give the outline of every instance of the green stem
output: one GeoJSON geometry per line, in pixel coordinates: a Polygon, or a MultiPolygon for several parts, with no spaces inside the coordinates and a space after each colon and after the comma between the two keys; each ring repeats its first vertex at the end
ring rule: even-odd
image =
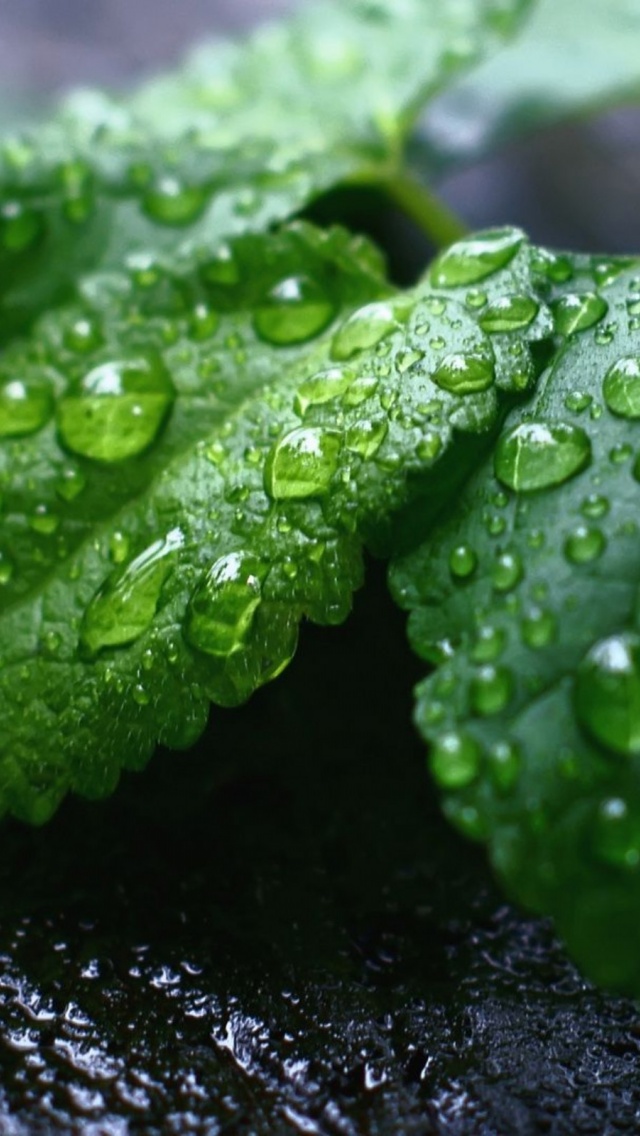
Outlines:
{"type": "Polygon", "coordinates": [[[395,202],[421,229],[439,248],[443,248],[465,236],[469,230],[462,220],[438,197],[429,189],[405,173],[394,177],[385,183],[385,188],[395,202]]]}

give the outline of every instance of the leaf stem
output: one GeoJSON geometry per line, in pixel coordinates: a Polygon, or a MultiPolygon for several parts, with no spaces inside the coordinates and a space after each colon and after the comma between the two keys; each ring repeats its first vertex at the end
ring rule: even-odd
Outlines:
{"type": "Polygon", "coordinates": [[[443,248],[465,236],[469,230],[462,220],[435,194],[427,187],[404,173],[395,176],[385,183],[385,188],[395,202],[421,229],[435,244],[438,248],[443,248]]]}

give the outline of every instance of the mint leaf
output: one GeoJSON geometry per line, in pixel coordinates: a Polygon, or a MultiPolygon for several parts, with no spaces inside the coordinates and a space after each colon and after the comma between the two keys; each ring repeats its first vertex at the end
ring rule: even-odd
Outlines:
{"type": "Polygon", "coordinates": [[[640,467],[636,461],[640,412],[640,263],[541,256],[540,265],[558,331],[557,351],[531,403],[510,413],[493,455],[470,483],[454,512],[425,544],[392,566],[392,584],[397,600],[410,611],[409,634],[416,651],[437,668],[418,689],[417,724],[431,745],[430,766],[443,791],[445,812],[462,831],[487,845],[492,862],[511,894],[536,910],[553,915],[560,932],[586,971],[602,982],[638,993],[640,982],[638,912],[640,908],[640,641],[638,623],[640,467]]]}
{"type": "Polygon", "coordinates": [[[577,117],[640,98],[640,10],[635,0],[611,0],[605,5],[596,0],[538,0],[517,40],[434,102],[425,133],[430,167],[461,163],[530,130],[566,118],[577,117]]]}
{"type": "Polygon", "coordinates": [[[41,319],[31,338],[5,351],[0,402],[0,482],[4,500],[0,682],[1,807],[33,821],[46,819],[68,787],[93,797],[112,790],[121,767],[142,767],[157,740],[175,748],[190,744],[203,728],[210,700],[232,706],[279,673],[293,656],[301,617],[331,625],[344,619],[362,575],[362,542],[381,550],[392,539],[391,517],[412,499],[425,525],[487,446],[507,401],[535,381],[541,344],[551,335],[551,314],[532,292],[530,249],[519,230],[490,231],[446,251],[415,290],[398,294],[383,280],[377,254],[361,240],[299,224],[269,236],[237,238],[223,259],[195,253],[181,261],[141,263],[127,275],[101,275],[84,281],[75,305],[41,319]],[[523,331],[515,348],[510,335],[483,332],[476,307],[484,295],[491,310],[519,314],[523,331]]]}
{"type": "Polygon", "coordinates": [[[303,10],[288,21],[265,28],[244,44],[220,43],[200,52],[177,77],[151,82],[127,100],[86,92],[71,98],[50,123],[5,139],[0,149],[0,335],[9,335],[65,292],[83,270],[120,265],[125,257],[140,251],[167,252],[188,243],[215,245],[238,233],[265,231],[273,222],[291,217],[324,191],[344,183],[388,184],[399,175],[405,139],[422,104],[509,34],[529,0],[487,0],[464,6],[452,0],[328,0],[303,10]]]}

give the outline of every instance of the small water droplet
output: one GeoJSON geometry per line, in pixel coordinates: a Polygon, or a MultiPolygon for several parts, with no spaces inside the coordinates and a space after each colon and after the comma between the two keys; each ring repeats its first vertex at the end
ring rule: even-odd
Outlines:
{"type": "Polygon", "coordinates": [[[216,285],[233,285],[239,283],[241,276],[240,269],[232,249],[229,245],[224,244],[219,246],[214,255],[200,269],[203,281],[216,285]]]}
{"type": "Polygon", "coordinates": [[[51,535],[57,531],[60,523],[60,519],[59,515],[51,510],[45,503],[38,505],[33,513],[29,518],[29,525],[34,532],[44,535],[51,535]]]}
{"type": "Polygon", "coordinates": [[[168,175],[160,178],[156,184],[145,193],[142,203],[144,210],[149,217],[161,224],[172,226],[181,226],[191,224],[199,217],[207,203],[208,195],[204,187],[184,185],[177,177],[168,175]]]}
{"type": "Polygon", "coordinates": [[[596,519],[604,517],[610,511],[610,501],[605,497],[595,493],[587,496],[583,501],[580,507],[582,514],[591,519],[596,519]]]}
{"type": "Polygon", "coordinates": [[[6,201],[0,205],[0,243],[8,252],[19,253],[24,252],[33,246],[43,234],[44,228],[42,215],[35,209],[18,201],[6,201]]]}
{"type": "Polygon", "coordinates": [[[422,462],[429,463],[435,460],[442,450],[442,440],[439,434],[432,430],[426,430],[418,442],[415,450],[417,458],[422,462]]]}
{"type": "Polygon", "coordinates": [[[537,606],[533,606],[527,610],[522,619],[521,626],[522,641],[529,647],[535,650],[546,648],[555,638],[557,627],[555,617],[551,611],[537,606]]]}
{"type": "Polygon", "coordinates": [[[603,384],[603,393],[607,407],[616,415],[629,419],[635,419],[640,418],[640,356],[630,356],[621,359],[614,363],[607,372],[603,384]]]}
{"type": "Polygon", "coordinates": [[[627,632],[599,641],[587,653],[578,670],[575,694],[576,711],[581,724],[595,739],[619,754],[629,756],[640,754],[640,636],[627,632]]]}
{"type": "Polygon", "coordinates": [[[347,430],[346,439],[346,446],[348,450],[358,454],[365,459],[371,459],[380,448],[388,432],[388,424],[386,419],[363,419],[356,422],[347,430]]]}
{"type": "Polygon", "coordinates": [[[521,580],[524,574],[522,561],[517,552],[505,551],[497,556],[492,572],[492,580],[493,588],[499,592],[504,593],[512,591],[521,580]]]}
{"type": "Polygon", "coordinates": [[[87,608],[81,628],[80,639],[84,648],[93,655],[106,648],[122,646],[135,641],[151,624],[157,608],[162,588],[170,570],[173,559],[184,543],[183,533],[177,528],[170,531],[166,537],[153,543],[123,569],[116,569],[96,594],[87,608]]]}
{"type": "Polygon", "coordinates": [[[220,319],[218,312],[207,305],[203,303],[197,303],[193,309],[189,319],[189,332],[192,338],[198,342],[202,342],[212,337],[215,333],[219,325],[220,319]]]}
{"type": "Polygon", "coordinates": [[[274,499],[301,499],[325,495],[337,469],[341,446],[341,438],[337,432],[320,428],[298,428],[288,433],[276,443],[270,452],[265,465],[265,490],[274,499]]]}
{"type": "Polygon", "coordinates": [[[204,653],[214,657],[226,658],[243,647],[252,624],[255,613],[262,600],[262,585],[267,574],[267,566],[252,553],[242,550],[220,557],[209,570],[190,601],[185,629],[186,636],[190,644],[204,653]]]}
{"type": "Polygon", "coordinates": [[[0,437],[19,437],[31,434],[42,428],[52,416],[54,407],[53,396],[50,384],[43,378],[31,378],[19,379],[0,376],[0,437]]]}
{"type": "Polygon", "coordinates": [[[601,801],[597,811],[593,836],[593,849],[598,858],[612,866],[635,869],[640,863],[640,816],[630,808],[628,802],[620,797],[610,797],[601,801]]]}
{"type": "Polygon", "coordinates": [[[591,445],[588,435],[580,428],[566,423],[537,421],[522,423],[503,434],[497,445],[494,464],[496,476],[504,485],[519,492],[529,492],[561,484],[581,471],[589,464],[591,457],[591,445]]]}
{"type": "Polygon", "coordinates": [[[506,636],[504,630],[489,624],[482,624],[477,630],[471,653],[472,660],[479,663],[492,663],[503,653],[506,643],[506,636]]]}
{"type": "Polygon", "coordinates": [[[559,334],[569,336],[588,329],[599,323],[608,311],[608,303],[595,292],[566,295],[551,305],[556,329],[559,334]]]}
{"type": "Polygon", "coordinates": [[[481,716],[491,716],[501,712],[510,701],[513,685],[511,672],[504,667],[487,664],[479,668],[471,681],[470,696],[472,711],[481,716]]]}
{"type": "Polygon", "coordinates": [[[438,386],[447,391],[459,395],[483,391],[489,388],[494,380],[494,365],[492,360],[486,356],[479,353],[448,354],[432,374],[432,379],[438,386]]]}
{"type": "Polygon", "coordinates": [[[61,438],[68,449],[82,456],[105,462],[120,461],[141,453],[155,440],[174,401],[175,391],[170,378],[159,356],[151,355],[145,358],[115,361],[102,364],[88,373],[81,382],[59,402],[57,419],[61,438]]]}
{"type": "Polygon", "coordinates": [[[0,550],[0,586],[6,586],[13,577],[14,567],[13,563],[9,556],[4,552],[0,550]]]}
{"type": "Polygon", "coordinates": [[[430,277],[432,284],[437,287],[451,287],[472,284],[489,277],[509,263],[523,243],[524,235],[520,230],[508,228],[490,230],[455,243],[437,258],[431,270],[430,277]]]}
{"type": "Polygon", "coordinates": [[[320,405],[335,399],[346,392],[355,379],[355,373],[351,368],[336,366],[321,371],[306,379],[299,386],[294,399],[294,406],[297,413],[303,417],[309,406],[320,405]]]}
{"type": "Polygon", "coordinates": [[[431,771],[437,783],[442,787],[448,789],[460,789],[472,783],[477,777],[480,771],[481,759],[481,751],[474,739],[463,733],[452,732],[441,735],[434,744],[430,756],[429,763],[431,771]]]}
{"type": "Polygon", "coordinates": [[[599,529],[580,524],[567,538],[564,548],[567,559],[574,564],[588,563],[600,556],[606,547],[606,541],[604,535],[599,529]]]}
{"type": "Polygon", "coordinates": [[[499,298],[482,312],[478,321],[481,328],[487,333],[505,333],[524,328],[530,325],[539,311],[539,304],[531,297],[524,295],[513,295],[499,298]]]}
{"type": "Polygon", "coordinates": [[[508,793],[517,783],[522,767],[522,759],[520,751],[515,744],[505,741],[500,741],[490,748],[487,755],[487,764],[490,780],[498,792],[508,793]]]}
{"type": "Polygon", "coordinates": [[[478,562],[477,556],[474,550],[470,546],[462,544],[456,547],[451,552],[449,558],[449,568],[452,576],[457,579],[462,580],[468,579],[476,570],[478,562]]]}
{"type": "Polygon", "coordinates": [[[367,305],[357,310],[343,323],[334,336],[331,346],[331,357],[338,361],[347,360],[361,351],[376,346],[388,335],[399,327],[401,319],[407,319],[408,311],[389,302],[375,302],[367,305]]]}
{"type": "Polygon", "coordinates": [[[580,391],[573,391],[566,395],[564,402],[566,409],[576,413],[581,413],[591,405],[593,400],[591,395],[580,391]]]}
{"type": "Polygon", "coordinates": [[[88,353],[100,346],[103,341],[102,333],[98,324],[94,320],[84,317],[75,320],[65,331],[63,335],[65,346],[70,350],[79,355],[88,353]]]}
{"type": "Polygon", "coordinates": [[[82,471],[74,467],[70,466],[63,469],[56,483],[56,491],[59,497],[68,502],[75,500],[86,486],[86,479],[82,471]]]}
{"type": "Polygon", "coordinates": [[[305,342],[320,334],[331,322],[335,314],[335,305],[321,285],[308,276],[300,275],[286,278],[273,286],[260,302],[254,316],[254,327],[258,336],[266,342],[278,346],[287,346],[305,342]]]}
{"type": "Polygon", "coordinates": [[[359,406],[373,396],[376,392],[379,384],[376,378],[368,376],[362,376],[354,381],[349,387],[345,393],[342,401],[344,408],[349,408],[359,406]]]}

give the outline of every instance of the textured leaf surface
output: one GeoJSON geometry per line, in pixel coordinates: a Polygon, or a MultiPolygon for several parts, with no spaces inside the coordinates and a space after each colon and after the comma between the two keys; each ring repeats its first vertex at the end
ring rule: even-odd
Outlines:
{"type": "Polygon", "coordinates": [[[331,624],[344,619],[361,576],[362,540],[379,548],[389,541],[389,519],[413,496],[424,521],[445,502],[485,445],[507,399],[536,378],[539,342],[550,336],[551,316],[531,295],[530,249],[517,229],[488,232],[450,249],[414,291],[394,294],[381,275],[377,253],[337,229],[325,234],[304,225],[266,237],[240,237],[224,261],[193,257],[180,271],[159,262],[127,276],[104,276],[86,281],[75,306],[42,320],[29,341],[14,344],[3,356],[1,482],[4,499],[0,695],[2,806],[37,821],[46,818],[68,786],[95,797],[112,789],[121,766],[143,765],[157,739],[176,748],[192,743],[204,724],[210,700],[233,705],[280,672],[293,654],[300,617],[331,624]],[[511,335],[483,331],[476,311],[480,278],[488,309],[528,303],[527,325],[514,346],[511,335]],[[461,274],[475,286],[462,291],[445,285],[461,274]]]}
{"type": "Polygon", "coordinates": [[[444,810],[465,833],[487,843],[493,863],[513,894],[533,908],[553,914],[560,931],[586,969],[604,982],[640,991],[638,916],[640,905],[640,681],[638,603],[640,552],[638,456],[640,409],[640,263],[597,264],[546,262],[566,294],[552,302],[562,344],[531,404],[510,414],[493,458],[471,482],[455,512],[428,543],[393,566],[393,589],[401,604],[411,610],[410,637],[415,649],[438,668],[418,689],[417,725],[432,744],[430,765],[444,792],[444,810]]]}
{"type": "Polygon", "coordinates": [[[636,0],[541,0],[533,9],[518,39],[435,102],[425,132],[434,165],[463,162],[530,129],[640,98],[640,8],[636,0]]]}
{"type": "Polygon", "coordinates": [[[350,0],[307,7],[287,22],[265,28],[244,44],[220,43],[202,52],[175,78],[151,83],[125,101],[88,91],[70,99],[51,123],[5,140],[0,153],[0,323],[4,335],[63,292],[82,269],[116,264],[132,252],[175,248],[186,241],[213,244],[240,232],[265,230],[272,222],[290,217],[324,191],[344,182],[385,182],[397,174],[403,143],[418,108],[464,67],[476,61],[510,31],[527,0],[350,0]]]}

